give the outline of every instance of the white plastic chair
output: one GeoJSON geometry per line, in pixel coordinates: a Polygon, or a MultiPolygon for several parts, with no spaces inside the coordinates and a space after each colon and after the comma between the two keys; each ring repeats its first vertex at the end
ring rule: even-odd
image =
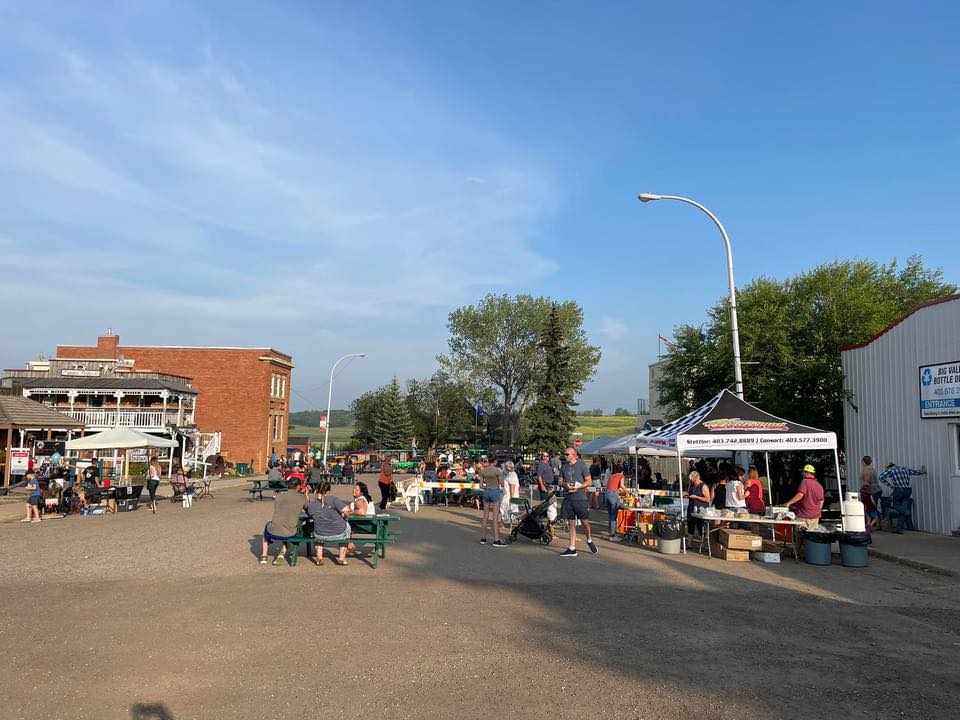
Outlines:
{"type": "Polygon", "coordinates": [[[402,490],[398,487],[398,500],[402,501],[408,512],[418,512],[420,504],[424,502],[420,485],[420,477],[418,476],[408,482],[402,490]],[[411,501],[414,505],[411,511],[411,501]]]}

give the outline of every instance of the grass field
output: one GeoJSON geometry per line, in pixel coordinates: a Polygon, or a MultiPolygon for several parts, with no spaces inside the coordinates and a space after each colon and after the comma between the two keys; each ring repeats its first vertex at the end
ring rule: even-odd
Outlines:
{"type": "MultiPolygon", "coordinates": [[[[323,443],[324,433],[319,427],[291,425],[289,428],[289,436],[307,436],[315,443],[323,443]]],[[[330,428],[330,441],[331,445],[345,443],[349,441],[354,430],[354,425],[344,426],[337,426],[335,425],[330,428]]]]}
{"type": "Polygon", "coordinates": [[[588,442],[602,435],[607,435],[616,438],[627,434],[636,429],[637,422],[636,416],[578,416],[575,431],[583,433],[582,440],[588,442]]]}
{"type": "MultiPolygon", "coordinates": [[[[585,443],[602,435],[607,435],[615,438],[620,437],[636,429],[636,418],[632,416],[596,416],[594,417],[577,417],[577,425],[574,431],[583,433],[582,438],[585,443]]],[[[307,436],[314,442],[323,442],[323,432],[318,427],[312,426],[291,425],[289,429],[289,436],[307,436]]],[[[338,444],[345,443],[349,441],[354,430],[353,426],[334,426],[330,430],[330,444],[338,444]]]]}

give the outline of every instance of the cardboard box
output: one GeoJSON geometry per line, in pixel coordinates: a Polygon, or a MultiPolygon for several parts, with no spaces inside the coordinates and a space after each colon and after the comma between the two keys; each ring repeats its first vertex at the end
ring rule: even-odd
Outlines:
{"type": "Polygon", "coordinates": [[[717,557],[725,560],[741,562],[750,560],[750,551],[746,550],[742,550],[730,549],[729,547],[721,546],[717,557]]]}
{"type": "Polygon", "coordinates": [[[722,545],[731,549],[746,550],[760,550],[762,546],[762,539],[758,536],[746,530],[724,528],[719,531],[719,540],[722,545]]]}
{"type": "Polygon", "coordinates": [[[752,560],[764,563],[773,563],[777,564],[781,562],[781,557],[779,552],[767,552],[756,551],[749,553],[752,560]]]}
{"type": "Polygon", "coordinates": [[[774,553],[779,554],[783,552],[783,546],[779,543],[764,539],[762,542],[761,548],[760,550],[765,553],[774,553]]]}

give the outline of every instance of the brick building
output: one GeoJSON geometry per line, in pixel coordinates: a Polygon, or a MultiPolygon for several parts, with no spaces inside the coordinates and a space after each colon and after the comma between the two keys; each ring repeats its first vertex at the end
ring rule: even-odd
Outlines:
{"type": "Polygon", "coordinates": [[[197,408],[195,420],[200,432],[222,432],[222,454],[231,463],[252,463],[256,471],[264,470],[274,448],[283,457],[287,446],[292,357],[269,348],[144,346],[123,346],[118,335],[110,334],[98,337],[96,346],[57,346],[57,360],[96,360],[125,361],[132,371],[165,373],[190,378],[193,386],[203,397],[197,408]]]}

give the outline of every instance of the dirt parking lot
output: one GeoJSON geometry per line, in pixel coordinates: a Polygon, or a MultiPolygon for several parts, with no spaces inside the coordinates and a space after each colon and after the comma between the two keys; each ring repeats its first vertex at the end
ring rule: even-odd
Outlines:
{"type": "Polygon", "coordinates": [[[562,540],[547,548],[523,539],[504,550],[478,544],[478,512],[469,509],[428,507],[413,515],[398,509],[402,539],[375,571],[358,559],[346,567],[300,562],[296,568],[258,565],[260,532],[272,513],[272,501],[250,502],[240,487],[185,509],[165,501],[156,517],[142,507],[135,513],[0,525],[4,561],[0,569],[3,718],[182,720],[190,718],[504,718],[508,717],[697,718],[956,718],[960,682],[960,597],[957,580],[874,560],[868,569],[711,561],[695,555],[671,557],[599,540],[600,554],[561,560],[562,540]]]}

